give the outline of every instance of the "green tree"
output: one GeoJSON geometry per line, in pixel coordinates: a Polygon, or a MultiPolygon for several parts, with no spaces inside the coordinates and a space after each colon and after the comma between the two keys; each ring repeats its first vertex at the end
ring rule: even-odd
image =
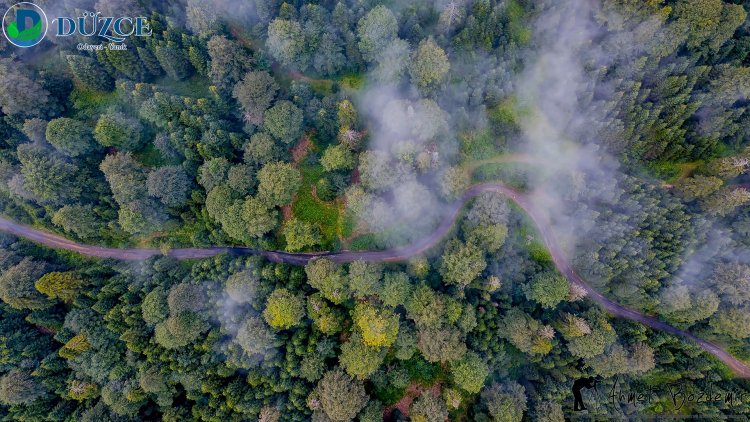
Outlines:
{"type": "Polygon", "coordinates": [[[380,291],[380,280],[382,276],[382,266],[378,264],[369,262],[362,260],[358,260],[351,263],[349,267],[349,285],[353,295],[357,298],[364,298],[375,294],[380,291]]]}
{"type": "Polygon", "coordinates": [[[17,264],[7,269],[0,274],[0,299],[14,309],[30,309],[32,310],[43,309],[50,306],[51,302],[35,288],[35,282],[45,273],[46,265],[42,262],[36,261],[29,257],[26,257],[17,264]]]}
{"type": "Polygon", "coordinates": [[[455,240],[451,240],[447,245],[443,254],[440,272],[445,282],[462,286],[466,286],[479,276],[486,267],[483,251],[476,246],[471,244],[463,244],[459,241],[455,240]]]}
{"type": "Polygon", "coordinates": [[[245,201],[241,209],[242,215],[242,219],[246,225],[245,230],[248,235],[260,238],[277,226],[278,222],[278,213],[266,205],[266,202],[257,198],[248,197],[245,201]]]}
{"type": "Polygon", "coordinates": [[[341,267],[326,258],[320,258],[311,261],[305,266],[308,282],[310,286],[320,291],[323,296],[335,304],[339,304],[349,298],[349,289],[346,278],[341,267]]]}
{"type": "Polygon", "coordinates": [[[149,195],[159,198],[164,205],[171,207],[178,207],[186,205],[191,186],[191,180],[185,171],[180,166],[165,166],[157,169],[148,174],[147,187],[149,195]]]}
{"type": "Polygon", "coordinates": [[[36,381],[29,373],[14,369],[9,372],[0,378],[0,402],[9,406],[20,405],[27,405],[46,394],[44,386],[36,381]]]}
{"type": "Polygon", "coordinates": [[[520,422],[527,408],[525,388],[513,380],[500,384],[495,384],[481,393],[481,401],[487,409],[493,422],[520,422]]]}
{"type": "Polygon", "coordinates": [[[338,144],[339,145],[330,146],[326,149],[321,159],[321,163],[326,171],[349,170],[354,167],[354,158],[351,152],[344,145],[338,144]]]}
{"type": "Polygon", "coordinates": [[[286,144],[291,144],[298,140],[303,133],[303,115],[302,111],[290,101],[283,100],[278,102],[264,113],[264,128],[276,139],[286,144]]]}
{"type": "Polygon", "coordinates": [[[94,131],[94,138],[102,145],[106,147],[114,147],[128,151],[135,151],[141,146],[143,139],[143,127],[139,121],[124,114],[119,112],[109,112],[102,115],[97,122],[94,131]]]}
{"type": "Polygon", "coordinates": [[[327,335],[332,335],[342,330],[344,322],[344,319],[342,315],[330,306],[320,293],[315,293],[307,297],[307,313],[313,321],[315,327],[323,333],[327,335]]]}
{"type": "Polygon", "coordinates": [[[78,180],[79,170],[77,166],[38,144],[22,144],[17,147],[16,154],[21,164],[20,172],[22,177],[23,187],[43,202],[50,203],[58,203],[71,202],[82,194],[82,188],[78,180]]]}
{"type": "Polygon", "coordinates": [[[286,250],[291,251],[299,251],[312,246],[319,244],[321,240],[321,237],[319,228],[309,223],[296,218],[292,218],[285,223],[283,231],[287,246],[286,245],[286,250]]]}
{"type": "Polygon", "coordinates": [[[489,367],[475,352],[467,352],[462,359],[450,363],[450,370],[453,381],[458,387],[471,394],[479,393],[483,386],[486,379],[489,374],[489,367]]]}
{"type": "Polygon", "coordinates": [[[271,55],[283,65],[303,69],[307,68],[309,61],[309,57],[306,50],[305,37],[301,26],[299,22],[285,19],[277,18],[268,25],[268,29],[266,45],[271,55]]]}
{"type": "Polygon", "coordinates": [[[376,372],[384,360],[386,350],[379,347],[371,347],[364,344],[362,337],[358,332],[354,332],[348,342],[341,344],[341,352],[339,356],[339,362],[348,374],[362,380],[366,379],[376,372]]]}
{"type": "Polygon", "coordinates": [[[210,65],[208,71],[208,76],[213,84],[225,93],[231,93],[233,88],[241,79],[246,73],[252,61],[243,48],[237,43],[222,36],[213,36],[206,44],[209,57],[210,57],[210,65]]]}
{"type": "Polygon", "coordinates": [[[288,204],[292,201],[294,195],[300,187],[302,181],[300,172],[289,163],[273,162],[265,165],[258,173],[257,177],[259,182],[258,191],[258,198],[270,207],[288,204]]]}
{"type": "Polygon", "coordinates": [[[81,238],[87,239],[99,237],[101,231],[104,227],[104,223],[94,210],[93,206],[89,204],[82,205],[78,204],[69,204],[64,206],[55,212],[52,217],[52,223],[64,229],[67,233],[72,233],[81,238]]]}
{"type": "Polygon", "coordinates": [[[67,303],[72,302],[78,294],[85,282],[74,272],[69,271],[67,272],[51,272],[44,275],[35,282],[35,286],[38,291],[44,294],[51,299],[59,299],[67,303]]]}
{"type": "Polygon", "coordinates": [[[750,337],[750,309],[746,307],[740,308],[724,308],[718,311],[710,320],[711,327],[718,333],[740,340],[745,339],[750,337]]]}
{"type": "Polygon", "coordinates": [[[177,349],[182,348],[193,342],[199,338],[203,332],[209,328],[208,324],[201,316],[194,312],[184,312],[176,315],[172,315],[164,321],[157,324],[154,331],[154,340],[160,345],[168,349],[177,349]]]}
{"type": "Polygon", "coordinates": [[[382,290],[379,295],[384,304],[391,307],[395,307],[401,305],[406,305],[412,293],[413,286],[412,285],[407,274],[402,272],[387,272],[384,277],[382,290]]]}
{"type": "Polygon", "coordinates": [[[247,73],[240,82],[236,84],[233,90],[233,97],[238,101],[244,112],[244,117],[247,122],[256,125],[262,125],[264,113],[271,105],[279,88],[273,77],[267,71],[253,71],[247,73]]]}
{"type": "Polygon", "coordinates": [[[724,182],[720,178],[713,176],[706,176],[696,175],[696,176],[684,179],[675,184],[674,188],[677,193],[687,201],[703,198],[715,192],[720,189],[724,182]]]}
{"type": "Polygon", "coordinates": [[[704,203],[704,207],[709,214],[723,217],[733,212],[736,208],[749,202],[750,202],[750,193],[747,189],[726,187],[707,197],[704,203]]]}
{"type": "Polygon", "coordinates": [[[276,144],[271,136],[263,131],[252,135],[249,142],[244,146],[244,161],[253,165],[261,165],[281,159],[282,155],[281,148],[276,144]]]}
{"type": "Polygon", "coordinates": [[[465,354],[467,349],[459,330],[454,327],[428,327],[426,328],[420,328],[417,343],[419,349],[427,361],[432,362],[448,362],[455,361],[462,358],[465,354]]]}
{"type": "Polygon", "coordinates": [[[325,374],[314,389],[312,401],[316,407],[319,406],[332,421],[347,421],[351,420],[364,408],[368,401],[368,396],[365,391],[363,383],[352,378],[339,368],[335,368],[325,374]]]}
{"type": "Polygon", "coordinates": [[[300,325],[305,315],[305,307],[303,299],[284,288],[274,290],[267,300],[263,315],[268,324],[272,327],[279,329],[288,329],[300,325]]]}
{"type": "Polygon", "coordinates": [[[444,403],[437,397],[433,396],[431,392],[425,392],[416,399],[412,404],[409,410],[411,421],[416,422],[442,422],[448,419],[448,411],[444,403]]]}
{"type": "Polygon", "coordinates": [[[365,345],[372,347],[390,347],[396,340],[399,328],[399,316],[391,311],[384,309],[380,309],[370,304],[364,303],[358,303],[355,307],[353,314],[353,321],[359,330],[362,336],[362,340],[365,345]]]}
{"type": "Polygon", "coordinates": [[[158,286],[144,296],[141,306],[141,312],[143,320],[150,325],[154,325],[163,321],[169,316],[169,308],[167,302],[167,291],[162,286],[158,286]]]}
{"type": "Polygon", "coordinates": [[[432,38],[421,41],[417,49],[413,55],[409,67],[409,71],[413,82],[422,92],[429,92],[439,87],[443,82],[450,68],[450,63],[444,51],[436,44],[432,38]]]}
{"type": "Polygon", "coordinates": [[[397,37],[398,23],[393,13],[386,7],[381,5],[373,8],[360,20],[357,27],[357,31],[359,38],[359,49],[366,60],[371,61],[376,61],[382,51],[397,37]]]}
{"type": "Polygon", "coordinates": [[[535,275],[530,282],[525,292],[528,299],[536,302],[546,308],[554,309],[559,303],[568,297],[569,289],[569,284],[567,280],[559,274],[548,271],[535,275]]]}
{"type": "Polygon", "coordinates": [[[110,91],[113,87],[113,78],[105,71],[101,65],[94,60],[88,57],[76,55],[67,55],[65,57],[70,70],[78,81],[90,89],[101,91],[110,91]]]}
{"type": "Polygon", "coordinates": [[[82,122],[69,118],[59,118],[51,120],[47,125],[46,130],[46,139],[61,152],[67,155],[74,157],[87,154],[97,148],[97,144],[94,141],[91,129],[82,122]]]}

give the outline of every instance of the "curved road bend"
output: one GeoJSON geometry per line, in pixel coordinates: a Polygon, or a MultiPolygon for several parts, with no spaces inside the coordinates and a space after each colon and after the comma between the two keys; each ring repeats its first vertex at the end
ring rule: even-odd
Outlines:
{"type": "MultiPolygon", "coordinates": [[[[536,209],[528,197],[522,193],[502,184],[496,183],[484,183],[471,186],[461,197],[450,206],[443,219],[436,229],[429,235],[407,246],[379,251],[350,251],[307,253],[292,253],[280,251],[264,251],[243,247],[220,247],[172,249],[167,254],[177,259],[197,259],[210,257],[223,253],[238,255],[259,255],[271,261],[296,265],[304,265],[314,258],[325,257],[337,263],[345,263],[361,259],[369,261],[384,262],[398,262],[419,254],[433,247],[450,231],[459,212],[466,202],[485,192],[494,192],[505,196],[514,202],[527,213],[537,227],[556,267],[569,281],[578,285],[585,289],[589,297],[613,315],[639,322],[656,330],[667,332],[693,342],[726,364],[740,377],[750,378],[750,368],[717,345],[697,337],[689,332],[676,328],[653,316],[645,315],[610,300],[596,290],[577,274],[565,256],[555,238],[548,223],[536,209]]],[[[49,247],[67,250],[90,256],[126,260],[143,260],[162,253],[159,249],[149,248],[119,249],[79,244],[66,238],[5,219],[0,216],[0,230],[49,247]]]]}

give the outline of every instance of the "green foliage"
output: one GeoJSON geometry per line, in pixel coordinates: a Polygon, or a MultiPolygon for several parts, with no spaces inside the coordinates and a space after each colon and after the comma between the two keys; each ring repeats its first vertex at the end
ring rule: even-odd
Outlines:
{"type": "Polygon", "coordinates": [[[109,147],[114,147],[128,151],[134,151],[141,147],[143,136],[143,127],[139,121],[124,114],[119,112],[109,112],[100,117],[94,129],[94,137],[102,146],[109,147]]]}
{"type": "Polygon", "coordinates": [[[47,125],[45,137],[48,141],[59,150],[65,154],[74,157],[86,154],[92,151],[96,148],[91,129],[82,122],[74,119],[66,118],[52,119],[47,125]]]}
{"type": "Polygon", "coordinates": [[[395,342],[398,334],[399,326],[399,316],[391,311],[386,309],[379,309],[372,305],[364,303],[360,303],[355,306],[352,318],[354,323],[358,328],[362,336],[362,340],[365,345],[372,347],[389,347],[395,342]]]}
{"type": "Polygon", "coordinates": [[[379,368],[384,361],[386,350],[379,347],[372,347],[364,344],[363,339],[359,332],[355,332],[346,343],[341,344],[341,352],[339,356],[339,362],[349,375],[361,380],[367,379],[379,368]]]}
{"type": "Polygon", "coordinates": [[[476,246],[471,244],[463,244],[457,240],[453,240],[448,243],[443,254],[440,272],[445,282],[462,286],[466,286],[479,276],[486,267],[486,263],[483,252],[476,246]]]}
{"type": "Polygon", "coordinates": [[[26,257],[17,264],[4,270],[0,275],[0,299],[15,309],[42,309],[51,305],[50,301],[35,288],[35,282],[44,274],[47,267],[45,263],[26,257]]]}
{"type": "Polygon", "coordinates": [[[267,300],[263,315],[265,319],[271,327],[279,329],[288,329],[300,325],[305,315],[305,308],[303,299],[293,294],[287,289],[282,288],[274,290],[267,300]]]}
{"type": "Polygon", "coordinates": [[[409,410],[411,420],[415,422],[434,422],[447,420],[448,415],[448,411],[444,403],[438,398],[429,393],[424,393],[413,402],[409,410]]]}
{"type": "Polygon", "coordinates": [[[471,394],[475,394],[480,392],[489,373],[489,367],[476,353],[470,352],[464,355],[464,357],[457,361],[451,362],[450,369],[453,381],[458,387],[471,394]]]}
{"type": "Polygon", "coordinates": [[[286,249],[293,252],[302,250],[313,246],[319,244],[321,240],[320,233],[317,227],[293,217],[292,219],[285,222],[283,231],[287,246],[286,249]]]}
{"type": "Polygon", "coordinates": [[[314,410],[319,407],[332,421],[347,421],[353,419],[366,405],[368,398],[362,383],[345,374],[340,368],[336,368],[328,371],[318,383],[312,394],[316,397],[310,401],[315,402],[314,410]]]}
{"type": "Polygon", "coordinates": [[[31,403],[45,394],[45,388],[36,381],[29,373],[15,370],[0,377],[0,402],[9,405],[26,405],[31,403]]]}
{"type": "Polygon", "coordinates": [[[340,304],[349,297],[349,290],[346,278],[341,267],[338,266],[331,261],[325,258],[321,258],[313,260],[305,266],[305,270],[310,286],[320,291],[323,296],[335,304],[340,304]]]}
{"type": "Polygon", "coordinates": [[[278,102],[264,113],[264,127],[277,140],[285,144],[292,144],[300,138],[303,132],[303,113],[299,108],[289,101],[282,100],[278,102]]]}
{"type": "Polygon", "coordinates": [[[526,297],[538,303],[544,307],[552,309],[556,307],[558,303],[565,300],[568,296],[569,290],[569,282],[562,276],[552,272],[545,272],[536,275],[530,282],[526,291],[526,297]]]}
{"type": "Polygon", "coordinates": [[[280,162],[273,162],[265,165],[258,173],[257,177],[259,182],[258,193],[258,198],[270,207],[285,205],[290,203],[294,195],[299,188],[301,183],[301,176],[299,171],[289,164],[280,162]]]}
{"type": "Polygon", "coordinates": [[[35,282],[35,286],[38,291],[44,294],[51,299],[59,299],[67,303],[73,301],[78,294],[80,289],[84,286],[85,282],[74,272],[50,272],[42,276],[35,282]]]}

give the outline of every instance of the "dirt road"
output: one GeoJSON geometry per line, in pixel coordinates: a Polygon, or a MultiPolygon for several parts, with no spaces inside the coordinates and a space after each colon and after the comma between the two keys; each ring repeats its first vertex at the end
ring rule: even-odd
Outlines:
{"type": "MultiPolygon", "coordinates": [[[[547,221],[537,210],[527,196],[505,185],[497,183],[485,183],[472,186],[456,201],[449,208],[438,227],[427,236],[407,246],[379,251],[349,251],[306,253],[291,253],[280,251],[263,251],[242,247],[218,247],[173,249],[167,254],[177,259],[197,259],[210,257],[223,253],[238,255],[259,255],[271,261],[297,265],[304,265],[314,258],[325,257],[337,263],[344,263],[362,259],[375,262],[399,262],[421,253],[436,245],[451,229],[460,210],[471,199],[485,192],[493,192],[503,195],[514,202],[527,213],[539,230],[557,268],[572,283],[579,285],[587,291],[588,297],[613,315],[639,322],[656,330],[667,332],[693,342],[726,364],[740,377],[750,378],[750,368],[717,345],[701,339],[686,331],[672,326],[654,316],[646,315],[610,300],[596,290],[578,275],[561,249],[547,221]]],[[[0,217],[0,230],[51,247],[77,252],[88,256],[126,260],[142,260],[163,253],[158,249],[120,249],[80,244],[60,236],[40,230],[0,217]]]]}

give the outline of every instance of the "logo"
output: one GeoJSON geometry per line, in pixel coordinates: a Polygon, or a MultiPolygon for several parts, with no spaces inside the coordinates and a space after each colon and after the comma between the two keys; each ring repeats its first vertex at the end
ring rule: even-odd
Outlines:
{"type": "Polygon", "coordinates": [[[3,17],[2,25],[3,33],[10,43],[16,46],[25,48],[34,46],[40,43],[46,35],[48,28],[47,16],[41,8],[33,3],[22,2],[14,5],[8,9],[3,17]]]}

